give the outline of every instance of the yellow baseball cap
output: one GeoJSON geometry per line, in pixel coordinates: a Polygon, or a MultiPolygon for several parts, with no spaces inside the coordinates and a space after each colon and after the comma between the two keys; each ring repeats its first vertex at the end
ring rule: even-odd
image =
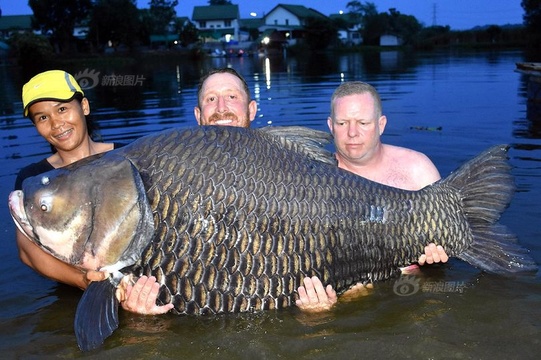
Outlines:
{"type": "Polygon", "coordinates": [[[50,70],[39,74],[30,79],[23,87],[22,92],[22,97],[24,112],[24,116],[28,116],[28,108],[33,104],[40,101],[70,101],[78,92],[84,97],[84,93],[74,77],[70,74],[61,70],[50,70]]]}

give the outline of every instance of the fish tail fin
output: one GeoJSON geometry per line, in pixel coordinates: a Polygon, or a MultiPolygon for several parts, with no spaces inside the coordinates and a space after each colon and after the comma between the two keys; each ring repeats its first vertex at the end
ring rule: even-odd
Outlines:
{"type": "Polygon", "coordinates": [[[490,148],[465,164],[441,182],[459,190],[462,198],[463,208],[472,231],[473,241],[469,248],[457,255],[457,257],[487,272],[500,274],[526,272],[536,272],[538,269],[537,265],[530,255],[528,250],[519,245],[517,237],[504,226],[497,223],[502,213],[508,206],[515,191],[515,186],[507,154],[509,146],[505,145],[498,145],[490,148]]]}
{"type": "Polygon", "coordinates": [[[537,272],[538,266],[530,255],[528,250],[521,246],[517,242],[517,237],[513,234],[503,225],[496,224],[488,226],[479,226],[473,229],[474,240],[470,248],[458,255],[459,258],[479,268],[491,273],[502,274],[532,272],[537,272]]]}
{"type": "Polygon", "coordinates": [[[91,282],[84,292],[82,297],[78,304],[75,317],[74,326],[76,338],[79,348],[83,351],[89,351],[98,348],[104,341],[108,337],[117,329],[119,324],[118,313],[119,302],[115,295],[116,286],[109,280],[95,282],[91,282]]]}

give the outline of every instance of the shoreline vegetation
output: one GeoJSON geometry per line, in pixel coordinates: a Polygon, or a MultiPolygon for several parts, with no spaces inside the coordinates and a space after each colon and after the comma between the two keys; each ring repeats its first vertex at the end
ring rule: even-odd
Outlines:
{"type": "MultiPolygon", "coordinates": [[[[289,56],[302,57],[320,54],[328,56],[335,54],[360,53],[367,54],[380,53],[392,51],[413,51],[428,52],[432,51],[491,50],[497,51],[508,50],[524,50],[524,62],[539,61],[541,50],[530,45],[527,29],[523,26],[516,25],[505,27],[490,26],[464,31],[452,31],[445,27],[434,27],[426,28],[414,39],[407,44],[395,46],[361,45],[348,45],[336,42],[324,49],[313,49],[306,42],[280,49],[258,49],[255,41],[250,48],[243,52],[243,57],[271,56],[289,56]]],[[[151,59],[163,61],[176,61],[181,58],[187,60],[200,60],[214,56],[205,45],[197,44],[186,46],[152,48],[148,46],[142,46],[130,48],[125,47],[101,51],[83,46],[78,46],[77,50],[67,53],[56,53],[46,37],[33,34],[18,34],[9,41],[12,49],[7,56],[0,60],[0,64],[11,66],[20,66],[24,74],[30,75],[55,67],[69,68],[74,67],[98,67],[104,64],[119,66],[129,66],[133,63],[147,59],[151,59]]]]}

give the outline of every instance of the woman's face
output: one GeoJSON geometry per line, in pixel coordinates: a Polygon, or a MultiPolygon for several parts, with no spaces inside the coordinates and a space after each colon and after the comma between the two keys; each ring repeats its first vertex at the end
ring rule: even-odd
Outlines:
{"type": "Polygon", "coordinates": [[[80,101],[76,99],[69,102],[49,101],[41,101],[31,105],[29,108],[29,115],[33,122],[39,134],[47,141],[59,151],[70,151],[78,147],[88,136],[88,131],[86,123],[86,116],[91,112],[87,98],[84,98],[80,101]]]}

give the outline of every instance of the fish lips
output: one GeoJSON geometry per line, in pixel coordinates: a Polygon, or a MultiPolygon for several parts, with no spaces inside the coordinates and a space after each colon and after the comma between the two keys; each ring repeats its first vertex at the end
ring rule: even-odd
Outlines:
{"type": "Polygon", "coordinates": [[[35,239],[34,231],[33,227],[30,223],[27,215],[24,209],[24,193],[20,190],[16,190],[11,192],[9,196],[9,207],[10,213],[18,229],[24,234],[31,239],[35,239]]]}

